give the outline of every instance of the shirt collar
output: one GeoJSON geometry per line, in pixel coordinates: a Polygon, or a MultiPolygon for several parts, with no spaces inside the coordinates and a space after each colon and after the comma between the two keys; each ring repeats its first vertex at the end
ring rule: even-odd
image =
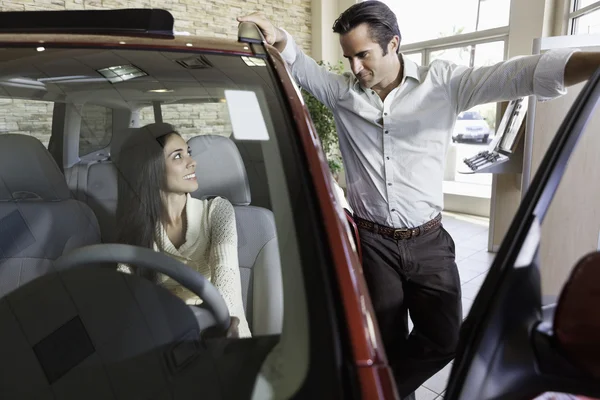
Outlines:
{"type": "Polygon", "coordinates": [[[414,62],[403,55],[401,54],[398,56],[401,57],[401,61],[402,61],[404,66],[403,71],[404,77],[402,78],[406,78],[409,77],[414,79],[421,83],[421,79],[420,75],[418,71],[418,65],[414,62]]]}
{"type": "MultiPolygon", "coordinates": [[[[405,57],[400,53],[398,56],[403,67],[403,78],[401,82],[403,82],[408,78],[412,78],[416,80],[421,84],[421,78],[418,71],[418,65],[411,60],[405,57]]],[[[354,76],[354,86],[355,90],[364,90],[360,85],[359,81],[354,76]]]]}

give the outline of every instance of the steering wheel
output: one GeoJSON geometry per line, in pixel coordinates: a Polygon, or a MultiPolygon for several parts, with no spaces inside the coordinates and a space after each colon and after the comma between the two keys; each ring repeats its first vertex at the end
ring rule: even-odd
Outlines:
{"type": "Polygon", "coordinates": [[[53,263],[57,271],[63,271],[87,267],[91,264],[106,263],[119,263],[132,264],[164,274],[181,284],[203,300],[203,307],[210,312],[215,322],[211,326],[226,332],[230,325],[230,316],[228,308],[219,292],[203,275],[164,253],[136,246],[121,244],[95,244],[78,248],[59,258],[53,263]]]}

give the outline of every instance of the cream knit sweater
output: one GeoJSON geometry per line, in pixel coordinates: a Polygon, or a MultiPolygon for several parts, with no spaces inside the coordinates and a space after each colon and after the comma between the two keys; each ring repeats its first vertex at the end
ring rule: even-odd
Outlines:
{"type": "MultiPolygon", "coordinates": [[[[242,297],[241,280],[238,260],[237,245],[237,234],[233,207],[227,200],[218,197],[210,200],[199,200],[192,197],[188,193],[186,205],[187,230],[185,236],[185,242],[177,249],[170,241],[162,224],[156,227],[154,249],[168,254],[205,276],[219,291],[228,307],[231,316],[235,316],[240,319],[239,330],[240,337],[251,337],[250,330],[245,315],[242,297]]],[[[161,276],[161,284],[188,304],[200,304],[202,300],[175,281],[165,276],[161,276]]],[[[124,272],[128,272],[129,268],[120,264],[119,269],[124,272]]]]}

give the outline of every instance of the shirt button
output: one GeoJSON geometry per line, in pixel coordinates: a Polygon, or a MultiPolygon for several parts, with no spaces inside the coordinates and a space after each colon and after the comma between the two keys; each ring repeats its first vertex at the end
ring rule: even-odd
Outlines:
{"type": "Polygon", "coordinates": [[[392,212],[396,212],[396,209],[391,209],[392,212]]]}
{"type": "Polygon", "coordinates": [[[387,160],[391,159],[389,158],[391,157],[386,157],[387,160]]]}
{"type": "Polygon", "coordinates": [[[388,186],[392,186],[392,183],[388,183],[388,186]]]}
{"type": "Polygon", "coordinates": [[[389,134],[389,131],[387,130],[386,129],[385,134],[389,134]]]}
{"type": "Polygon", "coordinates": [[[384,113],[385,116],[389,115],[387,114],[389,113],[384,113]]]}
{"type": "Polygon", "coordinates": [[[375,95],[375,93],[376,92],[372,91],[372,94],[375,95]]]}

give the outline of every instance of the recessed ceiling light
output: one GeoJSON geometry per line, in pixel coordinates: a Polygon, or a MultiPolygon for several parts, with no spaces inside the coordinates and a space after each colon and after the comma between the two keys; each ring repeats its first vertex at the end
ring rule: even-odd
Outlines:
{"type": "Polygon", "coordinates": [[[123,41],[121,41],[120,40],[119,44],[123,45],[127,43],[123,41]]]}
{"type": "Polygon", "coordinates": [[[146,92],[155,93],[169,93],[174,91],[175,90],[167,89],[151,89],[153,90],[149,90],[146,92]]]}
{"type": "Polygon", "coordinates": [[[35,49],[39,52],[41,52],[45,51],[45,48],[44,47],[38,47],[35,49]]]}
{"type": "Polygon", "coordinates": [[[125,81],[139,77],[146,76],[148,74],[137,67],[129,64],[130,65],[125,65],[115,66],[104,68],[97,70],[98,74],[99,73],[112,83],[116,83],[125,81]]]}
{"type": "Polygon", "coordinates": [[[249,50],[249,47],[248,46],[244,46],[245,51],[246,50],[249,50]]]}
{"type": "Polygon", "coordinates": [[[191,47],[194,45],[191,43],[186,43],[186,46],[191,47]]]}

